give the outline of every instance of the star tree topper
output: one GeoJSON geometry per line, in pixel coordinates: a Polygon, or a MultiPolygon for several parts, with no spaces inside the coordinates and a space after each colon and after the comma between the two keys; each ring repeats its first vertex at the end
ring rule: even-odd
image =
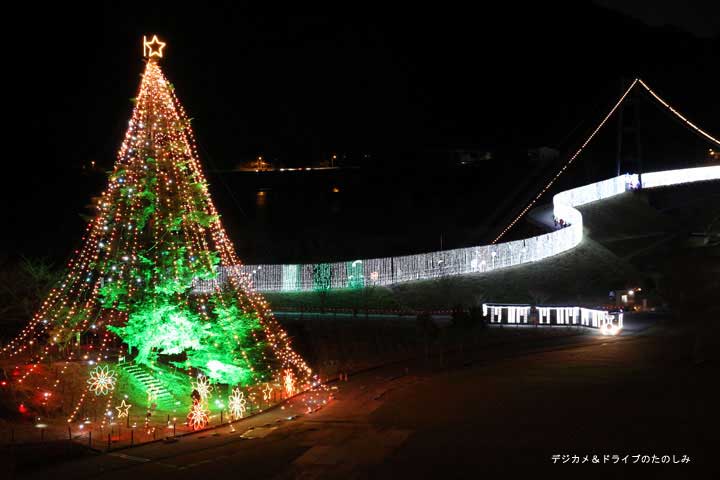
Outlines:
{"type": "Polygon", "coordinates": [[[153,35],[151,41],[148,41],[146,36],[143,36],[143,55],[146,57],[151,58],[155,56],[159,58],[163,58],[163,49],[166,45],[166,43],[162,42],[158,39],[157,35],[153,35]],[[156,46],[157,50],[153,48],[156,46]]]}

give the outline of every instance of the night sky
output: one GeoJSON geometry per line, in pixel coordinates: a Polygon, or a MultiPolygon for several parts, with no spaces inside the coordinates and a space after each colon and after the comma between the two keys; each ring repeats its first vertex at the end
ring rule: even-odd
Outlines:
{"type": "MultiPolygon", "coordinates": [[[[209,170],[225,170],[260,153],[298,163],[314,162],[332,152],[371,152],[374,158],[415,169],[427,168],[412,153],[475,146],[491,149],[552,145],[564,152],[576,145],[621,92],[621,79],[639,75],[692,119],[715,134],[720,133],[718,117],[720,69],[717,2],[684,2],[681,7],[645,2],[601,1],[549,7],[546,1],[532,7],[517,5],[467,10],[442,2],[427,10],[415,6],[397,12],[363,3],[345,4],[343,11],[257,12],[233,2],[212,2],[212,8],[196,3],[126,2],[83,8],[61,4],[49,7],[26,4],[4,20],[4,90],[3,221],[0,256],[67,252],[83,231],[78,214],[105,183],[101,176],[82,173],[91,160],[109,170],[129,117],[143,67],[141,35],[155,32],[168,44],[162,64],[191,118],[200,144],[201,160],[209,170]]],[[[676,125],[677,136],[662,135],[669,148],[688,139],[688,132],[676,125]]]]}

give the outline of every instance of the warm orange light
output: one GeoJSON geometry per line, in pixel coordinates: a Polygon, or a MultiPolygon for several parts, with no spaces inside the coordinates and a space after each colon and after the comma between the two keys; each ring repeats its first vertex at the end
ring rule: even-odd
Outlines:
{"type": "Polygon", "coordinates": [[[162,59],[163,55],[162,51],[166,44],[167,43],[159,41],[158,36],[154,34],[150,42],[148,42],[147,37],[143,35],[143,56],[150,58],[156,56],[162,59]],[[153,50],[155,45],[157,45],[157,50],[153,50]]]}
{"type": "MultiPolygon", "coordinates": [[[[121,202],[124,210],[114,210],[119,195],[136,191],[145,170],[158,167],[146,163],[140,152],[147,146],[147,134],[144,130],[150,128],[164,133],[158,144],[165,153],[169,169],[156,171],[161,180],[154,185],[154,195],[168,204],[175,191],[186,211],[192,210],[193,195],[199,195],[206,204],[206,214],[219,218],[212,200],[199,161],[190,122],[169,83],[162,74],[158,62],[148,60],[125,138],[119,150],[116,165],[107,188],[96,203],[97,217],[89,223],[81,246],[67,265],[68,271],[61,284],[52,290],[33,319],[14,340],[0,348],[0,352],[12,357],[27,352],[49,332],[53,332],[51,338],[33,358],[33,362],[22,370],[16,369],[19,384],[23,384],[30,375],[37,375],[57,344],[72,336],[71,344],[80,344],[80,333],[92,328],[101,338],[99,344],[89,346],[91,353],[70,352],[44,397],[50,399],[69,366],[81,359],[92,365],[105,359],[114,337],[99,325],[91,324],[95,317],[86,314],[76,325],[71,323],[78,312],[91,312],[98,308],[97,299],[103,276],[92,274],[96,262],[106,262],[115,252],[126,252],[112,269],[113,276],[127,274],[138,257],[139,229],[126,219],[132,219],[140,203],[136,195],[131,203],[121,202]],[[183,163],[199,184],[200,192],[188,188],[182,171],[176,166],[183,163]]],[[[276,321],[266,300],[254,290],[247,279],[232,276],[229,281],[235,288],[247,293],[247,304],[243,305],[243,312],[257,311],[268,342],[279,359],[280,366],[270,377],[282,383],[278,386],[293,395],[305,386],[312,371],[292,348],[289,336],[276,321]]],[[[219,219],[206,228],[193,223],[183,224],[189,233],[187,245],[189,255],[211,249],[218,251],[222,265],[238,265],[240,261],[219,219]]],[[[162,57],[163,42],[153,35],[151,40],[143,36],[145,58],[162,57]]],[[[93,398],[87,385],[71,410],[66,422],[73,423],[84,404],[93,398]]],[[[103,411],[117,411],[117,418],[127,416],[130,405],[124,402],[115,407],[109,395],[103,411]]],[[[107,325],[125,323],[128,315],[114,314],[107,317],[107,325]]],[[[204,299],[199,298],[199,314],[208,319],[204,299]]],[[[271,396],[274,390],[267,383],[262,395],[271,396]]],[[[260,343],[259,333],[254,331],[252,336],[260,343]]],[[[261,191],[257,194],[264,197],[267,192],[261,191]]],[[[101,425],[110,420],[103,417],[101,425]]],[[[139,280],[138,286],[133,288],[144,288],[139,280]]],[[[257,158],[264,163],[262,156],[257,158]]]]}

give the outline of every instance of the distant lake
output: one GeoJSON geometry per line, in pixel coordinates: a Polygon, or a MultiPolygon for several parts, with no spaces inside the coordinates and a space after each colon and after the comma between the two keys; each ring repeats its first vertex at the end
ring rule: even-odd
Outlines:
{"type": "Polygon", "coordinates": [[[521,189],[523,181],[529,181],[526,165],[496,167],[496,173],[490,174],[489,168],[460,166],[418,170],[406,169],[348,169],[293,172],[209,172],[211,190],[226,226],[242,260],[247,263],[291,263],[397,255],[485,243],[491,240],[488,228],[506,213],[508,203],[512,204],[512,191],[521,189]]]}
{"type": "MultiPolygon", "coordinates": [[[[488,227],[501,223],[509,208],[524,202],[523,195],[531,194],[534,189],[527,186],[534,181],[526,162],[502,162],[472,167],[444,165],[436,169],[422,168],[377,168],[272,172],[206,171],[212,195],[232,240],[245,263],[294,263],[408,254],[441,249],[450,248],[485,243],[492,239],[488,227]]],[[[30,179],[32,183],[27,195],[16,196],[5,206],[6,224],[15,226],[0,238],[0,258],[7,255],[49,256],[61,263],[79,246],[88,215],[95,215],[89,200],[106,188],[107,180],[103,171],[84,174],[68,169],[57,171],[40,171],[30,179]]]]}

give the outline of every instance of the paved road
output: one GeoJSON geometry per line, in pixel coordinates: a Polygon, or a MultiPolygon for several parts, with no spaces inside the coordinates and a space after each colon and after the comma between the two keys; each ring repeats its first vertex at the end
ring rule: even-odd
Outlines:
{"type": "MultiPolygon", "coordinates": [[[[599,466],[570,470],[570,465],[552,465],[552,454],[691,454],[695,464],[677,467],[668,478],[682,478],[703,460],[704,424],[709,408],[697,393],[710,373],[692,368],[684,335],[668,335],[645,329],[613,338],[588,335],[547,339],[540,343],[498,347],[473,353],[465,352],[447,356],[443,362],[397,364],[352,376],[349,382],[334,383],[336,399],[320,411],[290,419],[299,407],[270,411],[236,426],[185,438],[174,444],[159,443],[71,462],[28,474],[25,478],[70,478],[137,479],[170,476],[174,478],[222,477],[253,478],[447,478],[515,478],[547,469],[555,476],[570,473],[575,476],[613,478],[633,466],[599,466]]],[[[651,474],[656,478],[665,478],[657,465],[651,474]]]]}

